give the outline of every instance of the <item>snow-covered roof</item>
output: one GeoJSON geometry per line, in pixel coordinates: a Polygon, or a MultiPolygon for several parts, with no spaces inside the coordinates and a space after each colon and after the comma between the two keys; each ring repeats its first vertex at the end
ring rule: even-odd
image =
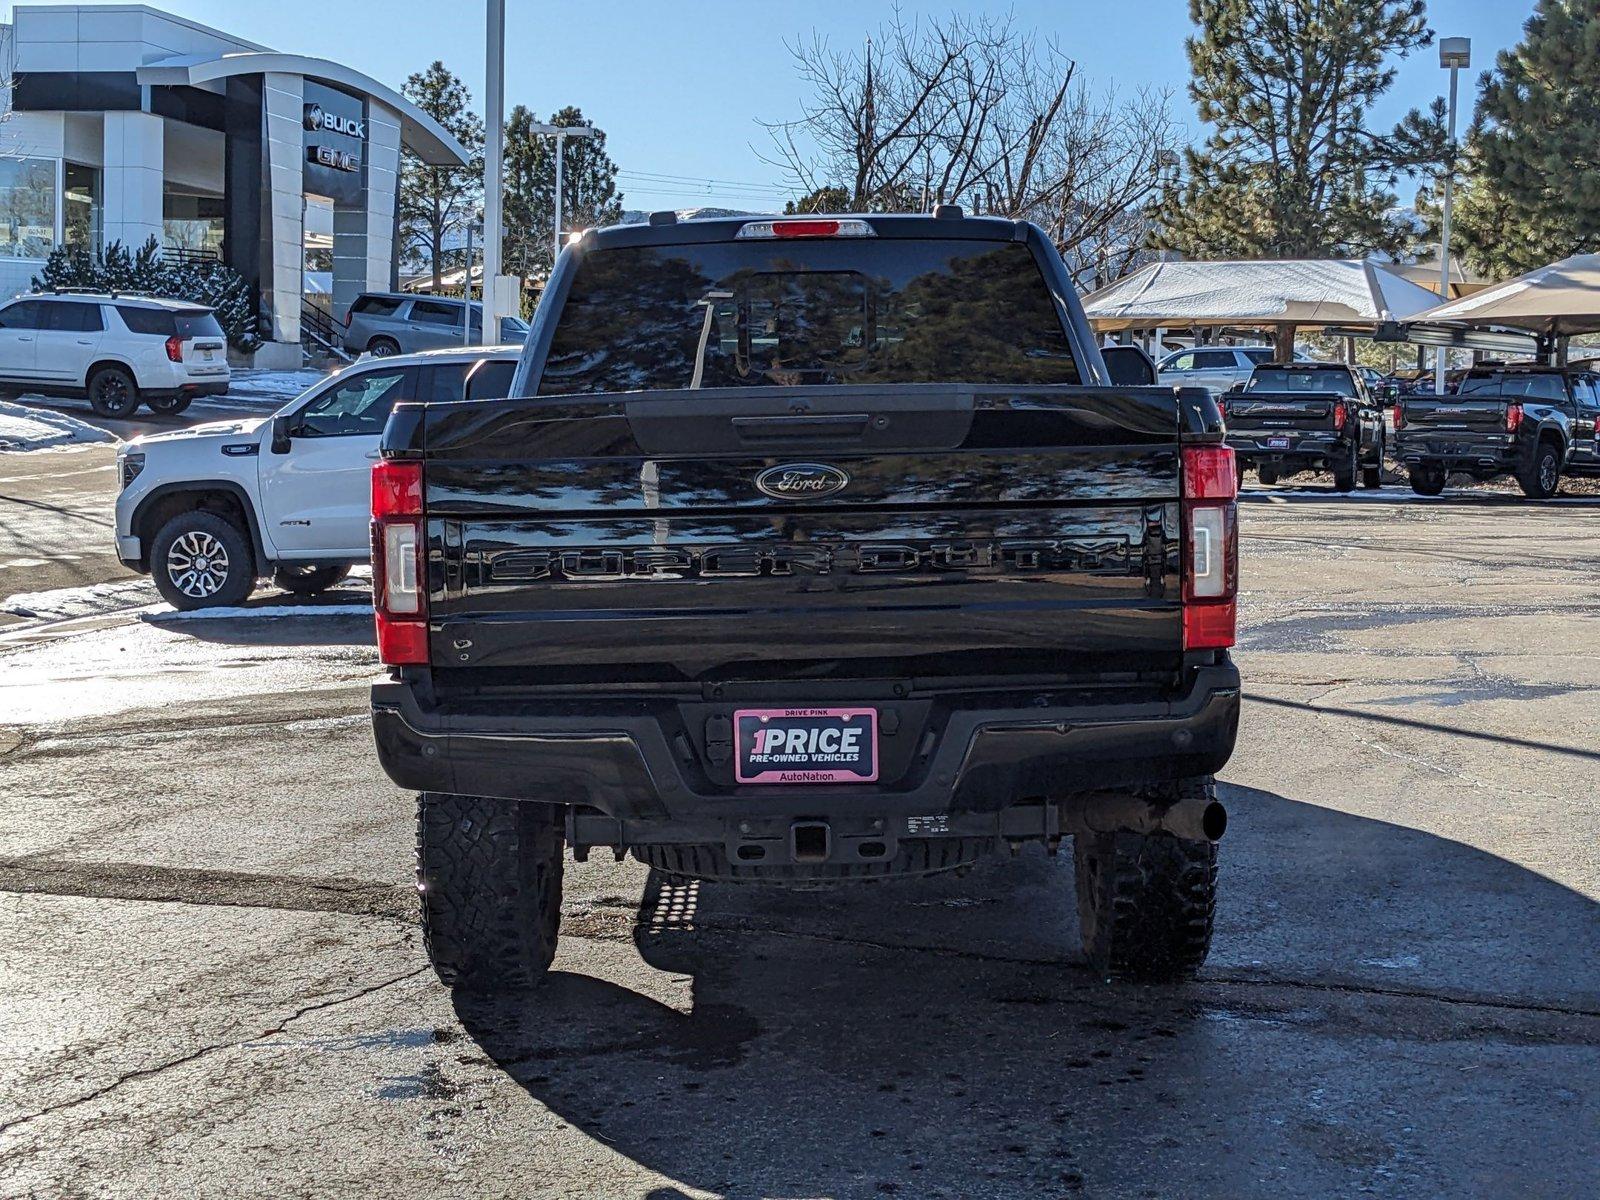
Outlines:
{"type": "Polygon", "coordinates": [[[1418,322],[1500,327],[1550,334],[1567,335],[1600,332],[1600,253],[1571,257],[1418,314],[1418,322]]]}
{"type": "Polygon", "coordinates": [[[1438,295],[1399,276],[1385,265],[1367,260],[1322,260],[1187,261],[1153,263],[1088,296],[1083,304],[1094,328],[1104,332],[1172,326],[1374,325],[1380,321],[1405,320],[1437,304],[1438,295]]]}

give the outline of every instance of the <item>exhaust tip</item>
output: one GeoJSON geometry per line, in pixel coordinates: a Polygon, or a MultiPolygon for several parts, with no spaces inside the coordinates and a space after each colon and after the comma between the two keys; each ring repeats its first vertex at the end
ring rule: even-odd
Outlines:
{"type": "Polygon", "coordinates": [[[1228,821],[1226,810],[1221,803],[1214,801],[1207,804],[1201,816],[1201,831],[1207,840],[1213,843],[1220,842],[1226,830],[1228,821]]]}

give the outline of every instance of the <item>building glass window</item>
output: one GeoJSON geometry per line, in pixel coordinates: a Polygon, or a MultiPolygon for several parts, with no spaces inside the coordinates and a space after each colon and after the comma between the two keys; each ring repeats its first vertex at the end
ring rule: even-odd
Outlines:
{"type": "Polygon", "coordinates": [[[101,173],[99,169],[66,161],[64,168],[63,240],[67,246],[78,246],[93,250],[100,244],[102,213],[101,173]]]}
{"type": "Polygon", "coordinates": [[[170,248],[221,259],[224,230],[224,202],[223,197],[176,191],[168,187],[163,196],[163,234],[165,245],[170,248]]]}
{"type": "Polygon", "coordinates": [[[47,257],[55,245],[56,195],[56,161],[36,158],[0,158],[0,257],[16,259],[42,259],[47,257]]]}

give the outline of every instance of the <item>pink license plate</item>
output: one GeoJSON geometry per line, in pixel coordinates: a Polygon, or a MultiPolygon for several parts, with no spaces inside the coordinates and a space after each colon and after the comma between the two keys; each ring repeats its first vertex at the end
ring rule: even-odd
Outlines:
{"type": "Polygon", "coordinates": [[[734,712],[735,781],[748,784],[869,783],[879,778],[877,710],[870,708],[791,708],[742,710],[734,712]]]}

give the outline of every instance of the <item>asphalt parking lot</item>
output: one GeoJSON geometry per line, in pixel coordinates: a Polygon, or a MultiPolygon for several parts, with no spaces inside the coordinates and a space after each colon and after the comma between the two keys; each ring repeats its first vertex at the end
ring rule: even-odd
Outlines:
{"type": "MultiPolygon", "coordinates": [[[[368,624],[339,604],[294,618],[180,618],[127,604],[81,620],[15,621],[0,633],[0,1195],[54,1197],[422,1195],[578,1197],[1595,1196],[1600,1186],[1600,502],[1461,494],[1424,502],[1395,489],[1341,498],[1314,486],[1246,495],[1240,665],[1249,691],[1240,749],[1221,781],[1230,812],[1215,949],[1198,982],[1182,987],[1109,986],[1079,964],[1069,857],[994,859],[967,877],[804,893],[667,885],[631,861],[569,864],[563,939],[550,982],[520,1007],[455,1006],[427,970],[411,916],[412,803],[377,771],[365,720],[368,624]]],[[[93,451],[30,456],[92,465],[93,451]]]]}

